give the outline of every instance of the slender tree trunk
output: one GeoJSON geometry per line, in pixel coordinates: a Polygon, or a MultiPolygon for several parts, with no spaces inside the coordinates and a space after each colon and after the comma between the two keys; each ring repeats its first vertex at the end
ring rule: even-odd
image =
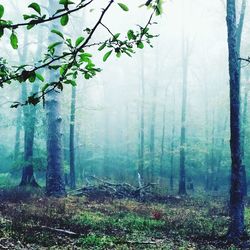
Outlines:
{"type": "Polygon", "coordinates": [[[187,98],[187,94],[188,74],[188,57],[189,57],[188,53],[188,49],[185,45],[184,38],[183,39],[183,63],[182,67],[183,71],[182,88],[182,101],[181,122],[181,128],[180,149],[180,163],[179,184],[179,194],[184,195],[186,194],[186,176],[185,161],[186,155],[185,151],[186,143],[186,116],[187,98]]]}
{"type": "Polygon", "coordinates": [[[208,107],[208,94],[207,85],[205,82],[205,125],[206,123],[205,127],[206,147],[205,159],[206,173],[205,187],[205,191],[208,191],[210,188],[210,176],[211,174],[209,160],[209,125],[208,112],[209,114],[208,107]]]}
{"type": "Polygon", "coordinates": [[[104,134],[105,138],[104,152],[103,165],[103,176],[108,177],[106,178],[111,177],[110,169],[110,165],[109,148],[109,144],[110,140],[109,136],[110,136],[109,132],[110,120],[109,115],[107,111],[105,111],[105,136],[104,134]]]}
{"type": "Polygon", "coordinates": [[[212,135],[211,156],[211,162],[210,160],[211,169],[210,186],[210,190],[212,190],[212,192],[215,188],[215,159],[214,155],[215,147],[215,123],[214,112],[213,110],[213,114],[212,129],[212,135]]]}
{"type": "Polygon", "coordinates": [[[237,49],[236,24],[236,19],[235,0],[227,0],[227,16],[228,38],[229,64],[230,86],[230,126],[231,140],[230,140],[232,164],[231,169],[231,179],[230,202],[230,214],[229,239],[235,241],[244,235],[244,213],[243,186],[243,173],[241,149],[242,149],[241,142],[241,130],[240,107],[240,74],[239,57],[237,49]]]}
{"type": "Polygon", "coordinates": [[[164,171],[163,173],[164,164],[165,142],[166,123],[166,105],[167,93],[167,89],[166,87],[165,94],[163,110],[162,127],[162,132],[161,147],[160,164],[160,188],[164,187],[163,186],[164,171]]]}
{"type": "MultiPolygon", "coordinates": [[[[48,93],[46,97],[45,108],[46,106],[47,126],[47,163],[46,186],[46,192],[48,196],[61,197],[66,195],[64,178],[63,159],[62,134],[62,129],[61,106],[61,93],[54,90],[48,93]]],[[[59,72],[50,72],[50,77],[49,82],[53,82],[59,79],[59,72]]],[[[54,0],[49,1],[50,4],[49,9],[53,10],[58,7],[58,3],[54,0]]],[[[49,43],[51,44],[54,38],[51,33],[49,36],[49,43]]],[[[53,24],[52,29],[60,30],[57,24],[53,24]]],[[[56,48],[59,50],[60,45],[56,48]]]]}
{"type": "Polygon", "coordinates": [[[74,189],[76,187],[75,170],[75,143],[74,139],[75,135],[75,114],[76,96],[76,87],[72,86],[71,106],[70,123],[70,140],[69,138],[70,143],[69,147],[70,155],[70,185],[71,189],[74,189]]]}
{"type": "Polygon", "coordinates": [[[171,150],[170,165],[170,190],[173,191],[174,187],[174,151],[175,143],[174,145],[175,137],[175,124],[174,122],[172,129],[172,135],[171,150]]]}
{"type": "Polygon", "coordinates": [[[21,127],[22,111],[20,107],[17,110],[16,127],[15,141],[14,152],[14,160],[17,161],[20,150],[20,137],[22,126],[21,127]]]}
{"type": "MultiPolygon", "coordinates": [[[[35,179],[34,172],[33,160],[34,140],[35,134],[36,112],[36,107],[32,105],[27,105],[23,107],[24,121],[24,164],[22,172],[22,178],[20,184],[20,186],[25,186],[30,185],[35,187],[39,187],[35,179]]],[[[27,85],[26,83],[22,85],[22,101],[24,102],[26,101],[28,97],[27,90],[27,85]]],[[[38,92],[39,86],[38,82],[36,81],[32,86],[32,90],[30,95],[31,95],[38,92]]],[[[40,54],[42,49],[41,44],[39,44],[37,48],[36,57],[39,57],[40,54]]],[[[24,51],[24,57],[26,61],[27,52],[28,51],[24,51]]],[[[38,40],[41,40],[41,32],[38,37],[38,40]]],[[[27,39],[27,36],[25,36],[25,39],[27,39]]]]}
{"type": "Polygon", "coordinates": [[[141,101],[140,120],[140,126],[139,137],[140,141],[139,154],[139,160],[138,173],[139,173],[142,180],[143,182],[145,178],[144,173],[144,135],[145,119],[144,115],[145,103],[145,92],[144,73],[144,59],[142,56],[141,65],[141,96],[142,100],[141,101]]]}
{"type": "Polygon", "coordinates": [[[156,104],[157,88],[157,84],[153,86],[153,100],[151,112],[151,118],[150,135],[150,143],[149,147],[150,155],[150,180],[153,184],[155,177],[155,128],[156,110],[156,104]]]}

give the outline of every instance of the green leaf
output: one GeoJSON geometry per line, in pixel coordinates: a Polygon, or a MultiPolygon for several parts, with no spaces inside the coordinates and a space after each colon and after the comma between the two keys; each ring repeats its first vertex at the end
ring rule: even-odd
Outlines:
{"type": "Polygon", "coordinates": [[[10,37],[10,42],[13,49],[17,49],[18,47],[18,39],[15,33],[13,31],[10,37]]]}
{"type": "Polygon", "coordinates": [[[31,16],[26,14],[24,14],[23,17],[24,20],[27,20],[31,18],[31,16]]]}
{"type": "Polygon", "coordinates": [[[44,92],[45,92],[45,91],[49,86],[49,84],[47,83],[42,87],[41,91],[44,92]]]}
{"type": "Polygon", "coordinates": [[[104,43],[97,49],[100,51],[101,51],[106,47],[106,43],[104,43]]]}
{"type": "Polygon", "coordinates": [[[34,9],[37,13],[39,13],[41,16],[41,10],[40,5],[34,2],[32,3],[27,7],[34,9]]]}
{"type": "Polygon", "coordinates": [[[64,39],[64,38],[63,34],[59,31],[55,29],[51,30],[51,32],[55,34],[56,34],[62,38],[64,39]]]}
{"type": "Polygon", "coordinates": [[[113,36],[113,37],[116,41],[118,39],[121,34],[122,33],[118,33],[113,36]]]}
{"type": "Polygon", "coordinates": [[[61,42],[56,42],[51,44],[50,44],[48,48],[49,50],[53,49],[57,46],[63,43],[61,42]]]}
{"type": "Polygon", "coordinates": [[[59,4],[66,5],[73,4],[75,3],[69,0],[60,0],[59,3],[59,4]]]}
{"type": "Polygon", "coordinates": [[[32,29],[35,25],[36,24],[31,23],[29,24],[28,24],[27,28],[28,30],[32,29]]]}
{"type": "Polygon", "coordinates": [[[66,26],[69,20],[69,16],[67,15],[63,15],[60,20],[60,22],[62,26],[66,26]]]}
{"type": "Polygon", "coordinates": [[[34,72],[32,72],[28,79],[30,79],[28,80],[32,83],[35,82],[36,78],[36,73],[34,72]]]}
{"type": "Polygon", "coordinates": [[[145,48],[144,47],[144,45],[142,41],[140,41],[137,43],[137,47],[141,49],[145,48]]]}
{"type": "Polygon", "coordinates": [[[4,33],[4,29],[2,28],[0,28],[0,39],[2,37],[4,33]]]}
{"type": "Polygon", "coordinates": [[[3,17],[4,13],[4,6],[0,4],[0,19],[3,17]]]}
{"type": "Polygon", "coordinates": [[[79,46],[84,40],[86,38],[82,37],[78,37],[75,43],[75,47],[79,46]]]}
{"type": "Polygon", "coordinates": [[[36,74],[36,78],[37,78],[42,82],[44,82],[44,78],[41,74],[37,73],[34,74],[36,74]]]}
{"type": "Polygon", "coordinates": [[[103,61],[106,62],[109,57],[112,53],[113,50],[108,51],[105,55],[104,54],[103,61]]]}
{"type": "Polygon", "coordinates": [[[122,3],[118,3],[118,4],[122,10],[127,11],[129,11],[129,8],[127,7],[128,6],[122,3]]]}
{"type": "Polygon", "coordinates": [[[120,58],[121,56],[121,52],[120,51],[116,53],[117,58],[120,58]]]}
{"type": "Polygon", "coordinates": [[[129,40],[131,40],[135,38],[134,31],[133,30],[129,30],[127,33],[127,36],[129,40]]]}

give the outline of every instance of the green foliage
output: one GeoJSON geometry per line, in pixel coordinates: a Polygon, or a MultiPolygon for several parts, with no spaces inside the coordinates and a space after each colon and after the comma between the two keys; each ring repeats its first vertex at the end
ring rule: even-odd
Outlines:
{"type": "Polygon", "coordinates": [[[144,230],[142,231],[149,231],[156,230],[163,227],[165,225],[164,221],[161,221],[129,213],[121,213],[113,214],[110,216],[105,215],[99,212],[85,212],[75,217],[76,224],[77,222],[78,224],[87,226],[95,230],[111,230],[111,228],[116,228],[123,231],[129,231],[131,232],[144,230]]]}
{"type": "Polygon", "coordinates": [[[14,183],[15,185],[15,181],[12,179],[10,174],[8,173],[1,173],[0,176],[0,188],[7,188],[13,186],[14,183]]]}
{"type": "Polygon", "coordinates": [[[104,54],[103,61],[106,62],[108,58],[109,58],[113,51],[112,50],[108,51],[105,55],[104,54]]]}
{"type": "Polygon", "coordinates": [[[111,236],[102,235],[98,235],[94,233],[91,233],[84,237],[79,240],[79,243],[84,247],[94,247],[96,250],[101,249],[110,249],[115,246],[115,244],[116,238],[111,236]]]}
{"type": "Polygon", "coordinates": [[[41,8],[39,4],[35,2],[34,2],[32,3],[27,7],[34,9],[39,15],[41,15],[41,8]]]}
{"type": "Polygon", "coordinates": [[[129,11],[129,8],[127,7],[128,6],[122,3],[118,3],[118,4],[122,10],[127,11],[129,11]]]}
{"type": "Polygon", "coordinates": [[[0,19],[3,17],[4,13],[4,6],[0,4],[0,19]]]}
{"type": "MultiPolygon", "coordinates": [[[[77,78],[82,74],[85,79],[90,79],[100,72],[100,68],[96,67],[91,58],[92,56],[85,49],[99,44],[98,50],[101,51],[107,48],[102,61],[106,62],[113,52],[119,59],[124,54],[131,57],[136,48],[142,49],[147,42],[152,48],[151,39],[156,36],[149,33],[149,26],[153,24],[151,21],[152,15],[145,27],[138,25],[139,29],[138,31],[130,29],[126,37],[122,37],[121,33],[112,34],[107,26],[106,28],[112,36],[105,41],[101,41],[94,44],[89,43],[97,27],[102,24],[102,19],[113,3],[111,0],[108,5],[103,9],[103,13],[93,28],[86,27],[84,31],[86,35],[80,35],[73,44],[71,38],[66,36],[63,32],[55,29],[50,31],[58,36],[61,40],[48,45],[47,53],[33,66],[21,65],[10,67],[0,75],[0,86],[4,83],[10,83],[14,80],[17,80],[21,83],[27,81],[33,82],[37,79],[42,82],[46,81],[45,85],[41,87],[42,91],[29,97],[25,104],[37,104],[40,100],[44,100],[44,95],[48,92],[50,88],[56,88],[63,91],[63,84],[70,84],[75,87],[77,78]],[[45,68],[54,71],[60,71],[60,79],[54,82],[49,82],[37,71],[45,68]],[[58,55],[56,50],[59,46],[63,51],[58,55]]],[[[6,29],[11,30],[10,43],[13,49],[18,49],[18,38],[16,30],[21,26],[25,26],[30,29],[37,25],[47,22],[52,22],[60,17],[60,22],[62,26],[66,26],[69,21],[69,14],[84,8],[92,2],[86,3],[83,1],[77,4],[73,1],[67,0],[60,0],[59,3],[64,7],[56,10],[54,14],[49,17],[43,15],[41,6],[35,1],[27,6],[35,12],[31,14],[23,14],[23,18],[27,22],[14,24],[8,20],[0,20],[0,37],[4,35],[6,29]]],[[[119,2],[118,5],[122,10],[127,12],[129,9],[126,4],[119,2]]],[[[4,6],[0,4],[0,18],[2,18],[4,13],[4,6]]],[[[11,107],[17,107],[20,103],[14,103],[11,107]]]]}
{"type": "Polygon", "coordinates": [[[78,47],[85,39],[85,38],[81,36],[82,37],[78,37],[75,43],[75,47],[78,47]]]}
{"type": "Polygon", "coordinates": [[[17,49],[18,47],[18,40],[17,36],[14,31],[11,33],[10,40],[10,42],[13,49],[17,49]]]}
{"type": "Polygon", "coordinates": [[[67,15],[63,15],[60,20],[60,22],[62,26],[66,26],[67,25],[69,20],[69,16],[66,14],[67,15]]]}

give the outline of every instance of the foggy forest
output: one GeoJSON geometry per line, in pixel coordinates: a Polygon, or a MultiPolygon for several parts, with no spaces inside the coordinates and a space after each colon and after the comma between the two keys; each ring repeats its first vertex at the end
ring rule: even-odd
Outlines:
{"type": "Polygon", "coordinates": [[[0,208],[0,249],[156,249],[177,250],[250,249],[250,118],[249,114],[250,78],[250,6],[247,0],[29,0],[0,0],[0,208]]]}

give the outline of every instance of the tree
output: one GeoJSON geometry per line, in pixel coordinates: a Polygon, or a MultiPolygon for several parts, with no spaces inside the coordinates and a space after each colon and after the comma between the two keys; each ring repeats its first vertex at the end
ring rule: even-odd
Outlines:
{"type": "Polygon", "coordinates": [[[229,62],[230,88],[230,134],[231,138],[230,142],[231,150],[231,158],[232,162],[231,169],[231,178],[230,201],[230,215],[229,238],[234,241],[238,240],[244,233],[244,212],[243,189],[243,170],[241,148],[242,150],[241,141],[241,137],[240,100],[240,68],[237,39],[236,17],[236,13],[235,0],[227,0],[227,20],[228,40],[229,62]]]}
{"type": "Polygon", "coordinates": [[[144,58],[142,55],[141,62],[142,62],[141,69],[141,95],[142,101],[141,99],[140,115],[140,119],[139,138],[139,142],[138,159],[139,157],[138,166],[138,173],[143,181],[145,177],[144,174],[144,149],[145,133],[144,128],[145,130],[145,116],[144,112],[145,106],[145,90],[144,63],[144,58]]]}
{"type": "Polygon", "coordinates": [[[75,134],[75,115],[76,97],[76,87],[73,87],[72,85],[71,105],[70,120],[70,143],[69,147],[70,155],[70,186],[73,190],[76,186],[75,173],[75,144],[74,140],[75,134]]]}
{"type": "Polygon", "coordinates": [[[189,54],[188,43],[185,43],[184,38],[183,41],[183,46],[182,50],[183,56],[182,71],[183,69],[182,76],[182,100],[181,121],[181,128],[180,149],[180,163],[179,184],[179,194],[184,195],[186,194],[186,176],[185,161],[186,155],[185,151],[186,143],[186,118],[187,98],[188,71],[189,59],[189,54]]]}
{"type": "MultiPolygon", "coordinates": [[[[46,184],[46,191],[47,195],[52,196],[61,197],[66,195],[65,186],[63,163],[62,133],[62,128],[61,105],[61,97],[59,93],[54,89],[48,93],[45,104],[46,109],[47,121],[47,161],[46,184]]],[[[54,0],[50,0],[49,5],[49,9],[52,10],[58,8],[58,4],[54,0]]],[[[54,74],[50,71],[50,82],[56,81],[57,78],[61,79],[58,74],[54,74]]],[[[53,44],[54,39],[51,33],[48,38],[49,44],[53,44]]],[[[60,33],[58,25],[53,23],[52,26],[52,30],[58,30],[60,33]]],[[[59,53],[62,48],[60,44],[58,47],[59,53]]]]}

